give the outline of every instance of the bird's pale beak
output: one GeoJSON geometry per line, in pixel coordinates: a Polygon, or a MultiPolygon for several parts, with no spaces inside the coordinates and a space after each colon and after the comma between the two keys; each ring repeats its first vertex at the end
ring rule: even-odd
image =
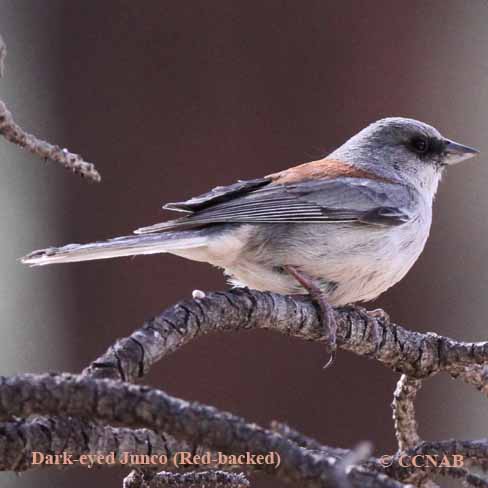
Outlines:
{"type": "Polygon", "coordinates": [[[468,146],[463,145],[448,139],[445,139],[445,154],[446,152],[445,163],[448,165],[453,165],[479,154],[479,150],[468,146]]]}

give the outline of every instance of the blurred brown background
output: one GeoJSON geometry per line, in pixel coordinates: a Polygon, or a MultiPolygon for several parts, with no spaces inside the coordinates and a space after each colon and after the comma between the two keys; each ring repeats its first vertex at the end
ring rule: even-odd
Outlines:
{"type": "MultiPolygon", "coordinates": [[[[407,278],[370,307],[384,306],[395,321],[420,331],[430,330],[464,340],[483,340],[487,337],[488,291],[487,239],[488,127],[488,3],[484,1],[319,0],[295,1],[70,1],[0,0],[0,30],[9,48],[6,77],[0,84],[1,95],[24,127],[97,163],[104,182],[91,185],[0,140],[0,213],[2,225],[0,279],[0,375],[51,370],[79,371],[118,337],[129,334],[142,321],[196,289],[226,289],[222,273],[205,265],[166,255],[31,269],[21,266],[15,259],[31,250],[51,245],[107,238],[162,219],[161,204],[198,194],[214,186],[269,173],[324,155],[368,123],[385,115],[411,116],[433,124],[450,137],[483,150],[481,157],[451,169],[439,191],[431,237],[424,253],[407,278]]],[[[263,424],[279,418],[328,444],[348,447],[368,438],[379,454],[395,449],[390,404],[397,375],[376,363],[342,352],[333,368],[323,372],[324,350],[319,346],[264,332],[248,332],[202,338],[160,363],[147,380],[174,395],[212,404],[263,424]]],[[[461,383],[440,377],[426,382],[418,402],[421,435],[427,439],[482,437],[488,435],[486,400],[461,383]]],[[[0,474],[1,488],[68,486],[80,488],[90,482],[109,487],[121,486],[122,471],[34,471],[22,475],[0,474]]],[[[262,477],[253,487],[279,486],[262,477]]]]}

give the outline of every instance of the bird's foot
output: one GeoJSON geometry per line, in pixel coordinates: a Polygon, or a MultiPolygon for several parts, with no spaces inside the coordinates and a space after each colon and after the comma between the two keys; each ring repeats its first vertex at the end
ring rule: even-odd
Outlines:
{"type": "Polygon", "coordinates": [[[302,272],[298,271],[296,267],[289,265],[283,266],[297,281],[301,286],[307,290],[310,296],[319,309],[320,314],[319,314],[327,344],[327,351],[330,356],[323,368],[326,369],[331,366],[335,359],[337,346],[336,339],[337,324],[335,318],[333,309],[328,301],[326,296],[317,283],[313,278],[302,272]]]}

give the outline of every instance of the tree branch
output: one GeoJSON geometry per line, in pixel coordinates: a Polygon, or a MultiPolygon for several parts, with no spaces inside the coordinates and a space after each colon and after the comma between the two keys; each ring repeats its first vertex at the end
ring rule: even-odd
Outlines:
{"type": "Polygon", "coordinates": [[[421,442],[416,446],[406,451],[409,456],[413,456],[419,454],[428,454],[441,456],[449,456],[458,454],[463,456],[464,462],[478,467],[484,471],[488,472],[488,438],[473,440],[458,440],[452,439],[443,441],[429,442],[425,441],[421,442]]]}
{"type": "MultiPolygon", "coordinates": [[[[94,377],[134,381],[146,374],[154,363],[201,335],[216,332],[258,329],[268,329],[306,340],[321,342],[325,341],[316,309],[307,297],[299,298],[245,289],[236,289],[226,292],[211,292],[203,298],[182,301],[149,320],[129,337],[119,340],[84,371],[94,377]]],[[[459,372],[483,367],[488,360],[488,342],[467,343],[458,341],[432,333],[421,333],[408,330],[391,322],[386,315],[370,314],[360,307],[335,308],[338,348],[377,360],[391,369],[419,379],[428,377],[442,371],[467,379],[459,372]]],[[[486,377],[477,380],[486,385],[486,377]]]]}
{"type": "MultiPolygon", "coordinates": [[[[68,454],[78,460],[80,456],[95,453],[105,456],[114,453],[114,466],[119,466],[124,454],[129,452],[135,455],[165,455],[170,458],[179,452],[187,452],[204,453],[203,448],[176,441],[172,436],[167,435],[161,436],[148,429],[139,429],[117,428],[92,422],[77,417],[38,417],[7,422],[0,425],[0,471],[14,471],[18,472],[39,466],[46,466],[33,464],[33,453],[68,454]]],[[[133,464],[129,462],[124,466],[132,466],[140,468],[140,464],[133,464]]],[[[57,465],[52,467],[68,468],[69,465],[57,465]]],[[[171,469],[173,465],[167,465],[164,469],[171,469]]]]}
{"type": "MultiPolygon", "coordinates": [[[[143,376],[156,361],[180,347],[199,335],[214,331],[259,328],[267,328],[308,340],[323,341],[322,330],[314,306],[306,300],[247,290],[233,290],[226,293],[194,294],[194,300],[185,300],[145,323],[142,328],[136,331],[128,338],[119,341],[84,372],[97,377],[108,377],[128,379],[132,381],[143,376]]],[[[441,371],[446,371],[454,377],[460,377],[483,391],[487,379],[478,372],[485,369],[476,362],[485,362],[488,356],[487,342],[467,344],[430,333],[424,334],[409,331],[391,322],[389,316],[375,311],[369,314],[358,306],[335,310],[338,327],[338,347],[378,360],[395,370],[406,371],[420,378],[430,376],[441,371]]],[[[397,435],[402,450],[420,443],[416,429],[413,400],[420,383],[416,378],[404,376],[399,385],[395,407],[397,435]]],[[[396,479],[416,483],[425,488],[438,486],[429,479],[429,473],[419,470],[407,476],[404,470],[401,476],[396,472],[396,479]]],[[[452,476],[461,477],[466,481],[475,479],[466,470],[453,469],[444,471],[452,476]]],[[[340,479],[335,472],[335,483],[340,486],[340,479]]]]}
{"type": "MultiPolygon", "coordinates": [[[[82,376],[58,375],[30,375],[0,380],[0,413],[6,418],[36,414],[88,418],[92,422],[81,421],[82,429],[102,429],[92,421],[122,425],[126,428],[116,430],[116,434],[130,437],[136,435],[132,429],[147,428],[144,432],[152,438],[151,444],[156,445],[162,432],[168,432],[180,439],[177,450],[186,445],[229,454],[278,452],[283,462],[278,471],[264,466],[253,467],[276,475],[281,479],[307,486],[359,486],[398,487],[412,479],[412,471],[398,466],[385,469],[376,459],[358,460],[358,452],[324,446],[282,424],[274,423],[271,431],[247,423],[242,419],[201,405],[188,403],[168,396],[164,392],[118,382],[89,378],[106,375],[134,379],[140,377],[156,360],[204,332],[219,330],[236,330],[261,326],[306,339],[322,341],[321,328],[313,305],[306,300],[244,290],[234,290],[227,293],[216,293],[178,304],[149,321],[129,338],[117,342],[116,346],[87,368],[82,376]]],[[[384,363],[410,369],[429,374],[451,368],[445,361],[437,361],[437,369],[432,367],[435,362],[422,360],[425,351],[431,351],[426,357],[432,358],[432,343],[425,345],[434,335],[406,331],[375,312],[373,319],[362,309],[349,308],[337,310],[341,347],[380,359],[384,363]],[[417,351],[416,361],[403,363],[411,355],[408,340],[412,337],[419,341],[421,349],[417,351]],[[378,338],[372,328],[378,328],[383,339],[373,354],[367,352],[378,338]],[[384,347],[391,340],[388,357],[384,347]],[[366,344],[360,345],[361,336],[366,344]]],[[[444,354],[457,360],[458,367],[469,368],[472,361],[482,358],[485,343],[466,344],[435,336],[440,358],[444,354]]],[[[417,379],[402,379],[397,398],[397,425],[407,425],[412,433],[413,406],[407,406],[412,402],[417,379]]],[[[452,469],[443,471],[472,483],[481,481],[464,470],[452,469]]],[[[480,442],[463,446],[481,455],[486,447],[480,442]]],[[[53,419],[41,419],[57,439],[53,419]]],[[[405,446],[415,444],[414,436],[401,434],[405,446]]],[[[97,434],[99,439],[115,434],[109,430],[97,434]]],[[[240,470],[252,472],[253,466],[239,466],[240,470]]],[[[426,480],[425,476],[414,478],[426,480]]]]}
{"type": "MultiPolygon", "coordinates": [[[[398,452],[402,453],[409,448],[413,448],[418,445],[421,441],[417,428],[418,428],[415,413],[414,401],[418,392],[422,385],[421,381],[404,375],[402,375],[394,392],[394,399],[392,403],[393,414],[395,433],[398,443],[398,452]]],[[[438,488],[438,485],[429,478],[429,472],[422,470],[415,470],[407,480],[423,488],[438,488]]]]}
{"type": "MultiPolygon", "coordinates": [[[[101,181],[101,177],[93,163],[84,161],[80,155],[72,153],[67,150],[51,144],[37,138],[33,135],[25,131],[15,122],[11,113],[4,102],[0,100],[0,134],[7,140],[43,158],[60,164],[71,171],[96,182],[101,181]]],[[[0,35],[0,78],[4,77],[4,63],[7,53],[7,49],[2,37],[0,35]]]]}
{"type": "Polygon", "coordinates": [[[170,487],[193,488],[248,488],[250,484],[246,477],[241,473],[230,473],[223,471],[206,471],[186,473],[185,474],[164,472],[158,473],[146,480],[142,472],[134,470],[124,479],[123,488],[159,488],[170,487]]]}
{"type": "MultiPolygon", "coordinates": [[[[37,417],[9,422],[0,425],[0,470],[17,472],[36,467],[66,468],[79,466],[76,464],[57,465],[49,466],[32,464],[33,452],[56,455],[69,454],[74,460],[86,454],[114,455],[114,464],[105,464],[106,467],[121,466],[120,459],[127,453],[143,456],[156,455],[165,455],[171,460],[176,453],[189,452],[200,455],[210,452],[212,460],[217,458],[217,453],[208,449],[196,442],[177,441],[174,437],[168,434],[160,435],[148,429],[117,428],[73,417],[37,417]]],[[[355,454],[354,450],[342,449],[325,446],[314,440],[306,437],[282,423],[272,422],[272,431],[280,433],[298,446],[317,453],[322,456],[335,458],[344,465],[344,460],[355,454]]],[[[356,478],[355,469],[360,471],[359,481],[370,474],[372,465],[377,474],[386,475],[390,474],[373,458],[369,458],[363,463],[368,469],[361,468],[361,459],[354,460],[352,469],[345,477],[356,478]]],[[[244,471],[250,474],[260,470],[250,465],[221,464],[214,462],[209,465],[192,466],[192,470],[211,469],[244,471]]],[[[466,449],[470,448],[472,454],[477,453],[481,455],[486,447],[481,440],[466,444],[466,449]]],[[[382,482],[372,486],[393,487],[404,486],[394,482],[387,475],[382,482]]],[[[446,444],[446,453],[455,452],[452,442],[446,444]]],[[[133,464],[129,462],[123,466],[141,469],[141,463],[133,464]]],[[[165,472],[178,469],[170,463],[164,466],[165,472]]],[[[442,442],[431,452],[438,453],[442,452],[442,442]]],[[[336,478],[332,486],[341,487],[336,478]]]]}
{"type": "MultiPolygon", "coordinates": [[[[226,412],[219,412],[215,408],[174,398],[161,391],[111,380],[96,380],[82,376],[63,374],[23,375],[10,378],[0,378],[0,418],[6,418],[13,415],[23,417],[35,414],[88,418],[93,421],[133,428],[145,427],[159,433],[166,431],[178,438],[200,444],[209,449],[226,454],[242,454],[251,453],[255,456],[274,453],[276,464],[254,464],[254,468],[275,475],[282,480],[313,488],[337,486],[338,473],[335,460],[302,448],[279,435],[253,424],[248,424],[242,419],[226,412]]],[[[403,486],[386,476],[373,477],[369,471],[351,469],[349,478],[353,487],[397,487],[403,486]]]]}
{"type": "Polygon", "coordinates": [[[62,149],[49,143],[36,138],[35,136],[26,132],[14,121],[11,113],[7,108],[4,102],[0,100],[0,133],[6,140],[26,149],[32,153],[44,158],[60,164],[71,171],[96,182],[100,181],[101,177],[93,164],[85,161],[81,156],[70,152],[66,149],[62,149]]]}
{"type": "Polygon", "coordinates": [[[399,447],[399,451],[404,451],[419,444],[420,440],[417,430],[417,423],[415,416],[414,400],[418,391],[421,387],[421,381],[402,375],[398,382],[397,387],[394,393],[394,399],[392,404],[395,432],[399,447]]]}

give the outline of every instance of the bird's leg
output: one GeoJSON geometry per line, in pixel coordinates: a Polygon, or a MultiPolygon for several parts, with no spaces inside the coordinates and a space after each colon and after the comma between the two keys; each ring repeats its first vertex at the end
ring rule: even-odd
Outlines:
{"type": "Polygon", "coordinates": [[[329,303],[325,294],[320,288],[316,280],[304,273],[297,270],[297,268],[291,265],[285,265],[284,269],[294,277],[297,281],[309,294],[319,309],[321,322],[324,330],[324,335],[327,341],[327,349],[330,356],[328,362],[324,365],[324,369],[328,368],[334,361],[336,352],[336,334],[337,326],[332,306],[329,303]]]}

